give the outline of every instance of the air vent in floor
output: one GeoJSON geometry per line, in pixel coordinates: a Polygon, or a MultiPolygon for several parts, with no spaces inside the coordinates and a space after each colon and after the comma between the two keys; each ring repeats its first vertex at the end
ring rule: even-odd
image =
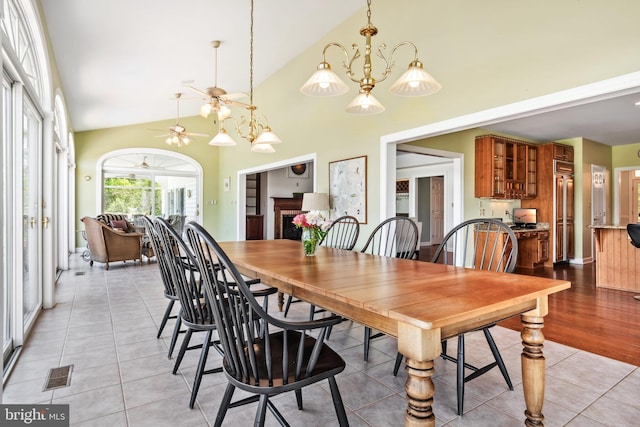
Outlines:
{"type": "Polygon", "coordinates": [[[46,391],[68,386],[70,385],[71,375],[72,370],[74,365],[69,365],[61,367],[55,368],[50,369],[43,391],[46,391]]]}

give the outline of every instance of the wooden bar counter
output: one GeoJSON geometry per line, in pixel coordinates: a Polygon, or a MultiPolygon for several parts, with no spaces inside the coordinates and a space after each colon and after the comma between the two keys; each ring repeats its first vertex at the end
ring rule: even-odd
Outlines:
{"type": "Polygon", "coordinates": [[[640,249],[633,246],[629,241],[626,225],[592,225],[596,244],[595,252],[596,266],[596,286],[606,288],[637,292],[640,292],[640,249]]]}

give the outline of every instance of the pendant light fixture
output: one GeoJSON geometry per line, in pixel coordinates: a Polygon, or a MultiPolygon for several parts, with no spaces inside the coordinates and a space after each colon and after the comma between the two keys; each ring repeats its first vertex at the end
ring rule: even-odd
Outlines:
{"type": "Polygon", "coordinates": [[[251,0],[250,19],[250,55],[249,60],[250,81],[249,104],[243,104],[235,101],[229,104],[235,106],[241,106],[247,110],[249,114],[242,115],[239,119],[235,119],[233,114],[228,114],[228,112],[218,111],[218,118],[220,125],[219,132],[208,144],[218,146],[231,146],[236,145],[235,141],[232,139],[225,128],[225,122],[232,121],[235,126],[235,132],[241,137],[250,142],[251,146],[251,151],[262,153],[271,153],[276,151],[272,145],[282,142],[276,134],[270,129],[266,116],[256,114],[256,107],[253,102],[253,63],[254,41],[254,0],[251,0]]]}
{"type": "Polygon", "coordinates": [[[400,96],[423,96],[435,93],[441,89],[441,85],[428,73],[424,69],[422,62],[418,58],[417,47],[411,42],[405,41],[398,44],[393,48],[388,60],[381,51],[386,48],[385,43],[381,44],[377,51],[377,55],[384,62],[385,68],[378,80],[372,76],[373,69],[371,59],[372,45],[371,41],[378,31],[371,21],[371,0],[367,0],[367,23],[359,32],[365,39],[362,77],[357,76],[353,70],[354,62],[362,56],[357,45],[353,43],[354,53],[350,58],[345,46],[332,41],[323,48],[323,60],[318,66],[316,71],[300,89],[302,93],[311,96],[336,96],[348,92],[348,86],[332,71],[331,66],[326,59],[326,52],[331,47],[337,47],[342,51],[345,57],[344,67],[347,75],[352,81],[359,84],[360,88],[358,96],[346,107],[345,111],[355,114],[374,114],[383,112],[385,109],[371,93],[376,84],[384,81],[390,75],[394,65],[393,57],[397,49],[403,46],[407,46],[414,49],[414,58],[403,75],[389,88],[391,92],[400,96]]]}

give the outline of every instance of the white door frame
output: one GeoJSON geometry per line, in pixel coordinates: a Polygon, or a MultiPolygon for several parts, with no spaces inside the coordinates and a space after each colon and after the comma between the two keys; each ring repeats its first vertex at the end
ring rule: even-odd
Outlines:
{"type": "MultiPolygon", "coordinates": [[[[246,176],[249,175],[284,168],[302,163],[313,163],[313,191],[317,191],[317,170],[316,166],[317,154],[316,152],[304,155],[254,167],[237,171],[237,191],[236,200],[241,201],[246,200],[246,176]]],[[[246,208],[245,203],[236,203],[236,240],[241,241],[246,239],[246,208]]]]}

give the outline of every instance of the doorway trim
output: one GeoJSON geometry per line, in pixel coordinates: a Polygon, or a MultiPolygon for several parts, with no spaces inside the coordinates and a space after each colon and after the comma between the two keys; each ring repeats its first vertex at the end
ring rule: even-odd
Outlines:
{"type": "MultiPolygon", "coordinates": [[[[317,154],[316,152],[282,160],[275,162],[237,171],[237,189],[236,200],[241,201],[246,199],[246,176],[257,173],[267,172],[272,170],[284,168],[302,163],[313,163],[313,187],[314,193],[317,189],[317,170],[316,166],[317,154]]],[[[246,240],[246,207],[244,203],[236,203],[236,240],[246,240]]]]}
{"type": "MultiPolygon", "coordinates": [[[[526,117],[605,99],[638,92],[640,88],[640,71],[639,71],[538,97],[485,110],[385,135],[380,138],[381,151],[380,160],[380,218],[392,217],[395,206],[393,189],[395,184],[395,154],[397,145],[404,143],[470,129],[514,119],[526,117]]],[[[456,199],[453,211],[462,219],[463,207],[463,198],[459,197],[456,189],[456,199]]],[[[458,177],[462,181],[463,175],[458,177]]]]}

